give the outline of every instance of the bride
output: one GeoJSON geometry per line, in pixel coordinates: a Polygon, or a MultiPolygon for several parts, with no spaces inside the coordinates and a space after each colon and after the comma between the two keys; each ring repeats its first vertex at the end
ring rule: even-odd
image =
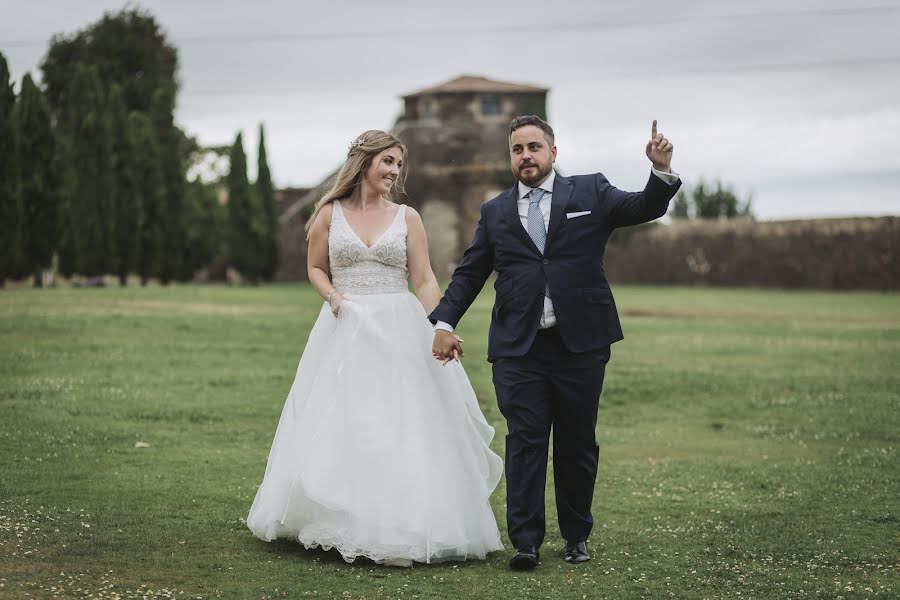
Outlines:
{"type": "Polygon", "coordinates": [[[489,500],[502,472],[501,460],[489,447],[494,431],[485,419],[461,364],[457,360],[443,366],[431,356],[433,329],[427,318],[442,296],[430,266],[424,226],[416,210],[390,201],[391,190],[404,191],[406,148],[395,136],[371,129],[355,139],[332,188],[317,204],[309,225],[308,280],[326,301],[311,331],[278,425],[263,478],[246,523],[260,539],[294,538],[307,547],[336,548],[348,563],[361,555],[383,564],[403,565],[480,558],[503,547],[489,500]],[[408,292],[408,277],[417,293],[408,292]]]}

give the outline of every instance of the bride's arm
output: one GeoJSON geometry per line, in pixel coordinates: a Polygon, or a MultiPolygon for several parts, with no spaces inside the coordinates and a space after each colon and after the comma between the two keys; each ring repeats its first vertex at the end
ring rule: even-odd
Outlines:
{"type": "Polygon", "coordinates": [[[420,216],[413,208],[407,207],[405,216],[408,230],[407,247],[408,268],[412,284],[416,294],[423,306],[426,314],[430,314],[440,301],[442,294],[430,264],[427,241],[424,226],[420,216]]]}
{"type": "Polygon", "coordinates": [[[331,305],[333,313],[342,301],[341,293],[337,293],[328,275],[329,271],[328,237],[333,209],[332,205],[328,204],[322,208],[309,231],[309,235],[307,261],[308,279],[320,296],[331,305]]]}

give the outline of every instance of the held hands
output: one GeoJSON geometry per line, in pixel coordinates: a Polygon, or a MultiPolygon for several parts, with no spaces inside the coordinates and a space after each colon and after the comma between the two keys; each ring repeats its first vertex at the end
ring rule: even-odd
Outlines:
{"type": "Polygon", "coordinates": [[[463,355],[462,343],[463,341],[460,337],[449,331],[439,329],[436,330],[432,348],[432,354],[435,359],[442,361],[442,365],[446,365],[451,360],[459,360],[463,355]]]}
{"type": "Polygon", "coordinates": [[[651,138],[647,143],[645,151],[648,158],[652,163],[654,168],[663,172],[671,172],[671,162],[674,148],[670,141],[664,137],[662,133],[657,133],[657,121],[653,119],[651,130],[651,138]]]}

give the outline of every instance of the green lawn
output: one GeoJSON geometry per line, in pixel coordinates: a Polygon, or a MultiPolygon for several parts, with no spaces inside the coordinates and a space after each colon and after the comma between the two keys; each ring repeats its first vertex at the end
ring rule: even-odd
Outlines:
{"type": "MultiPolygon", "coordinates": [[[[242,523],[263,472],[272,435],[307,335],[321,304],[308,286],[292,285],[256,289],[190,286],[116,289],[9,290],[0,292],[0,598],[558,598],[896,598],[900,593],[900,298],[896,294],[618,287],[617,299],[628,339],[614,346],[600,409],[601,468],[595,498],[594,561],[573,569],[560,559],[561,541],[552,516],[539,570],[525,574],[507,571],[508,550],[482,562],[395,569],[364,562],[348,565],[333,553],[305,550],[290,541],[267,544],[255,539],[242,523]]],[[[467,347],[465,364],[488,419],[497,426],[496,450],[502,455],[505,427],[496,406],[484,349],[492,292],[485,292],[459,327],[467,347]]],[[[503,531],[503,483],[492,498],[503,531]]]]}

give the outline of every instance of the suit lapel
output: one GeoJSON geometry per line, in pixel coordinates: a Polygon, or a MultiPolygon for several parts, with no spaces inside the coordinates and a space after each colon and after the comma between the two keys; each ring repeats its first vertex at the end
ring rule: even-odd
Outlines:
{"type": "Polygon", "coordinates": [[[522,224],[519,216],[518,207],[518,183],[515,183],[512,188],[508,193],[503,203],[503,214],[504,218],[509,224],[509,228],[526,246],[535,252],[540,253],[538,249],[522,224]]]}
{"type": "Polygon", "coordinates": [[[545,253],[552,242],[565,213],[565,209],[571,196],[573,188],[572,183],[568,180],[563,178],[557,173],[554,181],[553,190],[551,197],[551,211],[545,248],[545,253]]]}

